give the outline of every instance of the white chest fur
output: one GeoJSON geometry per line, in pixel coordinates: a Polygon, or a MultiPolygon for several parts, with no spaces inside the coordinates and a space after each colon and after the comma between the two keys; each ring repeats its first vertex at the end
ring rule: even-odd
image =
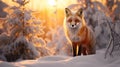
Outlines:
{"type": "Polygon", "coordinates": [[[80,41],[80,36],[77,35],[77,34],[79,31],[79,29],[68,29],[70,30],[69,33],[69,37],[71,41],[76,42],[80,41]]]}

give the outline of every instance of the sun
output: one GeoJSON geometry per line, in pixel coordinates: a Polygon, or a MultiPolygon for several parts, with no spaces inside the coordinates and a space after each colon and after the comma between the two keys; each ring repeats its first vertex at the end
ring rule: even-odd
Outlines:
{"type": "Polygon", "coordinates": [[[56,4],[56,1],[54,0],[46,0],[48,1],[48,5],[53,6],[57,5],[56,4]]]}

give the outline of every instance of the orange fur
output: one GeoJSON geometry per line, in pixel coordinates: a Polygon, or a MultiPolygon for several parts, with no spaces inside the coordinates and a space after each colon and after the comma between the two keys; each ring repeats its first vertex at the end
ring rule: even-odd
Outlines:
{"type": "Polygon", "coordinates": [[[82,55],[95,54],[95,37],[93,32],[86,24],[82,13],[82,9],[79,9],[76,13],[72,13],[68,8],[64,9],[66,10],[66,17],[64,23],[64,30],[67,38],[72,45],[73,49],[73,54],[74,56],[84,54],[82,55]],[[77,51],[77,47],[79,47],[78,49],[77,51]]]}

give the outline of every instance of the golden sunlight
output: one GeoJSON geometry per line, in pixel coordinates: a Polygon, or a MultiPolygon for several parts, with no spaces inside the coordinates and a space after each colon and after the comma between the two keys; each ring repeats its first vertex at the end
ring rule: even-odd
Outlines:
{"type": "Polygon", "coordinates": [[[56,0],[47,0],[48,4],[48,5],[53,6],[57,5],[56,4],[56,0]]]}
{"type": "MultiPolygon", "coordinates": [[[[46,24],[49,28],[50,27],[56,26],[55,22],[56,23],[60,25],[62,25],[64,17],[64,8],[67,7],[72,4],[76,4],[78,2],[75,0],[30,0],[30,1],[27,5],[26,7],[34,11],[34,13],[35,17],[36,17],[40,19],[41,19],[42,22],[45,22],[45,26],[46,24]]],[[[11,1],[13,0],[2,0],[2,1],[11,6],[17,5],[13,2],[11,1]]]]}

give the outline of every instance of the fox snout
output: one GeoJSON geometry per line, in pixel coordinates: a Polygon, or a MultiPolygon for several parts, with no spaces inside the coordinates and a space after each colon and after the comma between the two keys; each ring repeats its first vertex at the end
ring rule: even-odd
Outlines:
{"type": "Polygon", "coordinates": [[[77,27],[76,24],[71,24],[71,28],[76,28],[77,27]]]}
{"type": "Polygon", "coordinates": [[[69,26],[71,28],[76,28],[80,26],[80,23],[78,23],[72,22],[74,23],[70,23],[69,26]]]}

